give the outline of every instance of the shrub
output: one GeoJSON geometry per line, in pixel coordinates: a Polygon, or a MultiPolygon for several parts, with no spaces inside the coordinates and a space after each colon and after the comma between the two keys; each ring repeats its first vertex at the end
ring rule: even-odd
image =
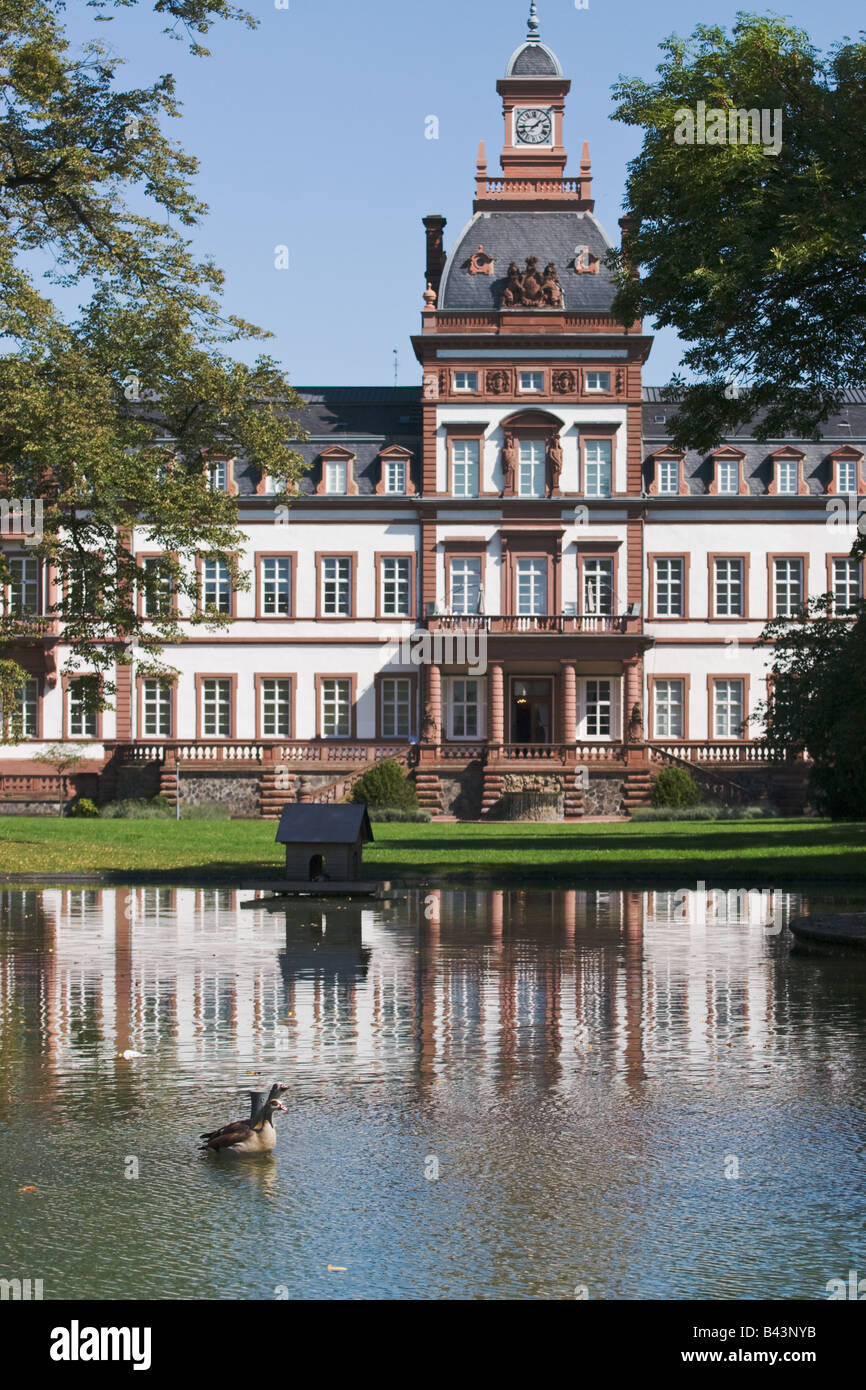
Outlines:
{"type": "Polygon", "coordinates": [[[227,821],[231,818],[229,808],[221,803],[204,803],[200,805],[181,806],[181,819],[197,821],[227,821]]]}
{"type": "Polygon", "coordinates": [[[749,806],[743,807],[712,804],[699,804],[694,806],[670,807],[644,807],[635,809],[632,813],[631,819],[635,821],[648,822],[677,821],[727,821],[750,820],[778,817],[778,813],[770,806],[749,806]]]}
{"type": "Polygon", "coordinates": [[[385,809],[418,810],[417,792],[402,766],[395,759],[384,759],[373,766],[358,779],[352,790],[350,800],[355,803],[365,803],[369,810],[385,809]]]}
{"type": "Polygon", "coordinates": [[[653,807],[637,807],[631,814],[632,821],[649,822],[680,821],[713,821],[720,818],[718,812],[723,808],[707,805],[676,807],[665,806],[653,807]]]}
{"type": "Polygon", "coordinates": [[[129,819],[144,820],[169,819],[174,813],[164,798],[159,798],[165,803],[162,805],[156,804],[157,799],[150,801],[143,799],[129,798],[110,803],[104,807],[101,814],[103,819],[129,819]]]}
{"type": "Polygon", "coordinates": [[[432,820],[431,812],[421,809],[415,810],[391,807],[382,807],[370,811],[370,818],[372,822],[386,823],[390,822],[417,823],[426,823],[432,820]]]}
{"type": "Polygon", "coordinates": [[[689,772],[685,769],[677,767],[664,767],[657,776],[652,793],[651,802],[654,807],[684,807],[697,805],[701,798],[700,791],[689,772]]]}
{"type": "Polygon", "coordinates": [[[84,797],[80,797],[72,803],[69,809],[69,815],[76,818],[98,818],[100,814],[99,810],[95,804],[91,799],[84,797]]]}

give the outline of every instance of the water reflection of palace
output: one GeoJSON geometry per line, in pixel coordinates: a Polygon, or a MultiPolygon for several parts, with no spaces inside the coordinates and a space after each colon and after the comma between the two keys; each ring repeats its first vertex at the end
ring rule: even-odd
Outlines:
{"type": "Polygon", "coordinates": [[[464,1060],[473,1077],[503,1085],[511,1076],[535,1071],[543,1085],[566,1084],[603,1041],[606,1066],[631,1083],[675,1052],[708,1064],[734,1037],[762,1053],[776,1044],[778,960],[786,955],[777,931],[801,900],[789,894],[716,894],[700,888],[689,892],[415,891],[388,907],[302,900],[278,911],[244,907],[252,895],[224,889],[53,890],[3,893],[2,989],[7,1026],[12,1007],[27,1020],[22,1049],[44,1058],[45,1070],[100,1050],[122,1072],[125,1052],[172,1051],[181,1067],[249,1066],[352,1067],[370,1063],[432,1083],[464,1060]]]}

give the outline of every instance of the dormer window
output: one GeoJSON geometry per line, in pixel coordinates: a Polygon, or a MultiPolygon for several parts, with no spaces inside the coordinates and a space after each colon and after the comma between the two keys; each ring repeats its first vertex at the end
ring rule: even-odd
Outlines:
{"type": "Polygon", "coordinates": [[[687,495],[689,490],[684,474],[684,455],[680,452],[666,445],[652,456],[653,469],[649,489],[650,495],[664,495],[668,496],[687,495]]]}
{"type": "Polygon", "coordinates": [[[405,458],[391,458],[384,461],[385,494],[406,494],[406,474],[407,470],[405,458]]]}
{"type": "Polygon", "coordinates": [[[678,495],[680,490],[680,461],[675,458],[663,458],[657,462],[658,494],[678,495]]]}
{"type": "Polygon", "coordinates": [[[209,486],[212,491],[226,492],[228,488],[228,461],[224,459],[214,459],[209,462],[208,471],[209,486]]]}
{"type": "Polygon", "coordinates": [[[720,459],[717,464],[717,492],[721,495],[734,495],[738,493],[739,487],[739,469],[737,461],[733,459],[720,459]]]}
{"type": "Polygon", "coordinates": [[[325,491],[329,494],[345,494],[347,489],[347,459],[328,459],[325,465],[325,491]]]}
{"type": "Polygon", "coordinates": [[[379,456],[381,473],[375,489],[377,495],[403,496],[414,495],[415,489],[411,476],[411,452],[399,445],[389,445],[382,449],[379,456]]]}
{"type": "Polygon", "coordinates": [[[840,495],[857,495],[860,491],[860,464],[863,457],[861,451],[848,444],[837,447],[829,456],[830,470],[831,468],[828,491],[840,495]]]}
{"type": "Polygon", "coordinates": [[[805,455],[802,450],[789,446],[784,446],[774,452],[771,458],[773,469],[773,475],[769,490],[772,495],[786,496],[807,495],[808,488],[803,477],[802,465],[805,455]]]}
{"type": "Polygon", "coordinates": [[[453,388],[455,392],[466,393],[476,393],[478,390],[478,371],[455,371],[453,375],[453,388]]]}
{"type": "Polygon", "coordinates": [[[743,463],[745,456],[742,451],[727,443],[714,450],[710,456],[713,472],[709,487],[710,494],[732,496],[748,494],[748,486],[745,481],[743,470],[743,463]]]}
{"type": "Polygon", "coordinates": [[[798,464],[796,460],[785,459],[777,461],[776,467],[777,493],[781,495],[796,495],[798,490],[798,464]]]}
{"type": "Polygon", "coordinates": [[[544,373],[541,371],[521,371],[519,377],[519,388],[522,393],[542,393],[544,389],[544,373]]]}
{"type": "Polygon", "coordinates": [[[355,455],[340,446],[332,446],[321,453],[322,469],[321,479],[316,489],[317,493],[335,496],[357,495],[358,489],[354,476],[355,455]]]}
{"type": "Polygon", "coordinates": [[[585,389],[587,393],[598,393],[603,394],[610,393],[611,387],[611,373],[608,371],[590,371],[586,373],[585,389]]]}

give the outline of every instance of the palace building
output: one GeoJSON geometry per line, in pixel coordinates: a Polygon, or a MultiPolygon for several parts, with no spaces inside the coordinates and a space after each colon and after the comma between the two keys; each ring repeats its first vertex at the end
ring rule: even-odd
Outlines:
{"type": "MultiPolygon", "coordinates": [[[[275,814],[287,800],[339,801],[359,773],[382,756],[398,757],[414,772],[421,802],[437,815],[469,819],[500,814],[506,793],[547,790],[561,817],[618,812],[646,800],[654,773],[665,763],[688,765],[706,791],[736,802],[768,795],[790,809],[802,804],[802,770],[758,747],[751,717],[766,695],[767,650],[757,644],[764,624],[829,590],[842,610],[862,595],[864,566],[851,558],[866,451],[866,393],[853,393],[820,442],[731,437],[707,455],[674,451],[666,435],[671,405],[641,379],[653,343],[638,323],[624,328],[611,314],[615,288],[603,261],[611,242],[594,214],[589,146],[584,142],[576,174],[567,174],[562,119],[571,83],[540,33],[533,3],[528,32],[497,84],[505,122],[500,172],[489,172],[483,143],[479,149],[472,216],[447,250],[443,216],[425,217],[426,265],[420,328],[412,339],[422,385],[409,388],[302,387],[308,471],[290,508],[279,507],[269,484],[239,459],[215,466],[211,482],[236,496],[251,589],[233,593],[224,565],[200,562],[203,597],[232,618],[225,630],[197,634],[165,653],[177,682],[161,683],[119,666],[116,708],[89,716],[64,670],[62,632],[14,655],[32,674],[23,696],[26,738],[0,760],[0,810],[34,810],[58,796],[57,781],[32,756],[48,743],[79,743],[88,761],[77,790],[100,798],[151,793],[228,802],[237,815],[275,814]]],[[[6,602],[40,613],[52,580],[14,536],[4,536],[16,578],[6,602]]],[[[140,539],[142,572],[155,557],[140,539]]]]}

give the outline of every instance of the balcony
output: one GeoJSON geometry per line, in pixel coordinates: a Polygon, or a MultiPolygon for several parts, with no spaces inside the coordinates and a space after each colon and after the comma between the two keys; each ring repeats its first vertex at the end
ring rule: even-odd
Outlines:
{"type": "Polygon", "coordinates": [[[565,614],[531,615],[500,615],[482,614],[460,615],[435,614],[427,617],[425,624],[430,631],[466,633],[483,631],[491,635],[506,634],[529,635],[639,635],[642,631],[642,620],[640,614],[628,612],[620,615],[571,615],[565,614]]]}

